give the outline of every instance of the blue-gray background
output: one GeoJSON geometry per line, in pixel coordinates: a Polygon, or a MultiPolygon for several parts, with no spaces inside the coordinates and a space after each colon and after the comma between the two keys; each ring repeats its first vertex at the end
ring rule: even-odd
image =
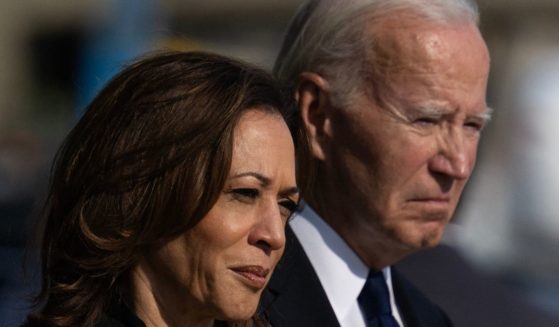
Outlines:
{"type": "MultiPolygon", "coordinates": [[[[26,275],[22,269],[22,260],[33,218],[45,193],[49,167],[54,152],[85,106],[108,78],[133,58],[148,51],[165,48],[177,50],[209,50],[248,61],[269,69],[279,48],[284,30],[301,0],[49,0],[5,0],[0,3],[0,326],[17,326],[27,311],[25,299],[37,283],[37,272],[31,255],[26,275]]],[[[492,68],[488,97],[489,105],[495,109],[494,118],[484,133],[476,171],[467,189],[457,215],[444,240],[449,245],[492,285],[503,287],[548,314],[559,317],[559,256],[552,251],[559,247],[559,85],[559,2],[552,0],[480,0],[481,28],[492,54],[492,68]]],[[[439,292],[437,299],[450,308],[455,301],[450,293],[439,292]]],[[[425,280],[427,288],[437,285],[437,279],[425,280]]],[[[435,271],[441,272],[434,262],[429,262],[435,271]]]]}

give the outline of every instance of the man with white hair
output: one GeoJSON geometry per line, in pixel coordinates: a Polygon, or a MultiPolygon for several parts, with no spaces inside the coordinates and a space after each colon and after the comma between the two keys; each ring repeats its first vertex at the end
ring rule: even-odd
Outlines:
{"type": "Polygon", "coordinates": [[[283,260],[274,274],[261,307],[274,326],[408,326],[452,326],[451,322],[441,309],[427,299],[390,266],[402,258],[421,249],[436,246],[456,208],[461,194],[474,166],[480,133],[489,117],[485,99],[489,67],[489,53],[477,27],[478,17],[476,5],[468,0],[311,0],[302,6],[290,25],[275,67],[276,76],[292,90],[311,143],[312,164],[316,167],[316,182],[304,195],[306,204],[302,212],[293,218],[287,230],[287,247],[283,260]]]}

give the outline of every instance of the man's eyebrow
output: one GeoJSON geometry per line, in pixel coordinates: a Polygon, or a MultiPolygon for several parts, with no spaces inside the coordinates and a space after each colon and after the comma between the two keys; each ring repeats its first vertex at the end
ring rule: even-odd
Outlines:
{"type": "Polygon", "coordinates": [[[443,116],[452,113],[452,110],[449,110],[448,108],[432,106],[420,106],[415,108],[417,109],[410,112],[415,116],[427,115],[432,116],[443,116]]]}
{"type": "MultiPolygon", "coordinates": [[[[428,106],[424,106],[417,109],[416,115],[442,116],[450,114],[454,112],[442,107],[428,106]]],[[[491,107],[486,107],[485,112],[477,114],[470,116],[478,119],[483,120],[485,123],[490,121],[492,116],[493,110],[491,107]]]]}
{"type": "Polygon", "coordinates": [[[484,121],[485,124],[491,120],[493,113],[494,109],[490,107],[486,107],[485,112],[482,113],[478,115],[475,115],[484,121]]]}
{"type": "Polygon", "coordinates": [[[250,171],[249,172],[245,172],[236,174],[230,177],[229,179],[235,179],[245,177],[252,177],[260,181],[263,186],[267,186],[271,184],[271,179],[259,173],[250,171]]]}

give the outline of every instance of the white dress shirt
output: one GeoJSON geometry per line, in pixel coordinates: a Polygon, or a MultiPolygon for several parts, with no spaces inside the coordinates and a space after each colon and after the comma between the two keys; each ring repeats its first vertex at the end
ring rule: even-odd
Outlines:
{"type": "MultiPolygon", "coordinates": [[[[342,327],[366,327],[365,320],[358,303],[357,299],[366,281],[369,269],[338,234],[311,208],[305,204],[304,209],[292,218],[290,225],[309,259],[319,279],[339,322],[342,327]]],[[[400,325],[404,326],[394,298],[391,276],[390,267],[385,267],[383,272],[388,288],[393,316],[400,325]]]]}

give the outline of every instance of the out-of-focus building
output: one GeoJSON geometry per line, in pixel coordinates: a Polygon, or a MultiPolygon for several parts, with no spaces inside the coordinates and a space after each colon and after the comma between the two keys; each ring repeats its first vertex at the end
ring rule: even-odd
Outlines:
{"type": "Polygon", "coordinates": [[[559,245],[559,35],[559,21],[559,3],[552,1],[493,1],[481,1],[484,33],[490,47],[493,68],[490,89],[490,104],[495,107],[495,117],[484,136],[475,175],[468,188],[458,224],[463,227],[459,234],[459,246],[468,257],[483,268],[499,276],[502,280],[520,290],[529,298],[551,311],[559,314],[559,257],[554,254],[559,245]]]}

